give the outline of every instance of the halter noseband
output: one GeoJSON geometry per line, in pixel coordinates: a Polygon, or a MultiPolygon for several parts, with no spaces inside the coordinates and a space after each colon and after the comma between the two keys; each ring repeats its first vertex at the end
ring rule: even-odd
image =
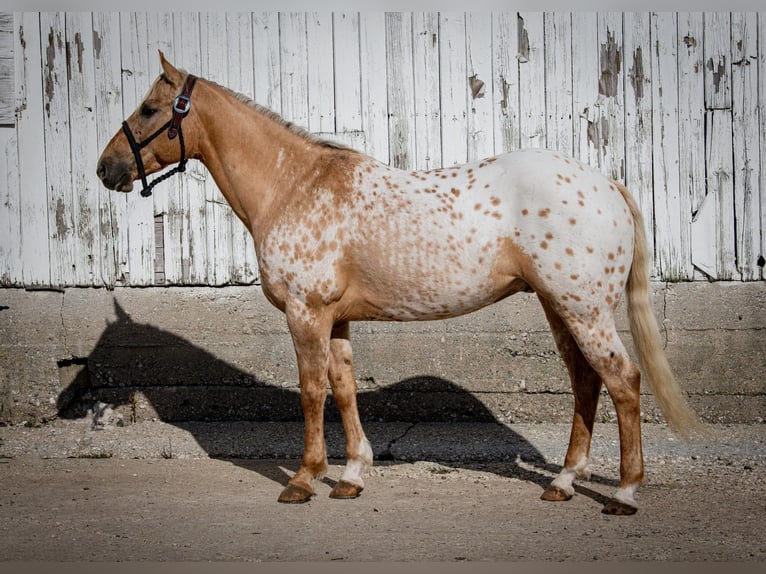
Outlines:
{"type": "Polygon", "coordinates": [[[187,159],[185,153],[185,146],[181,123],[183,119],[189,112],[191,105],[191,94],[197,78],[189,73],[186,78],[181,94],[176,97],[173,104],[173,117],[155,132],[147,138],[141,142],[137,142],[126,120],[122,124],[122,129],[126,136],[137,165],[138,171],[143,184],[143,188],[140,193],[143,197],[151,196],[153,187],[176,173],[185,172],[187,159]],[[168,172],[148,183],[144,165],[141,156],[140,151],[149,144],[166,129],[170,140],[178,136],[180,145],[181,156],[178,165],[168,172]]]}

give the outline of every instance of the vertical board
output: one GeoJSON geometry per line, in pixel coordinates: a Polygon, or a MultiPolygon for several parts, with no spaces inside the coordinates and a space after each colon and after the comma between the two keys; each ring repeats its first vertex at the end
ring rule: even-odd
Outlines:
{"type": "MultiPolygon", "coordinates": [[[[122,118],[122,101],[120,47],[120,16],[115,13],[95,13],[93,17],[94,71],[95,82],[98,87],[95,92],[95,108],[97,135],[97,146],[100,153],[119,128],[122,118]]],[[[100,247],[98,255],[101,283],[106,286],[111,287],[115,285],[118,274],[117,255],[120,236],[118,228],[121,224],[117,217],[115,206],[116,193],[100,185],[98,189],[99,207],[99,225],[100,247]]]]}
{"type": "Polygon", "coordinates": [[[378,160],[386,163],[389,159],[387,86],[388,82],[386,64],[386,30],[385,15],[381,13],[362,12],[360,16],[360,74],[361,78],[362,122],[365,135],[365,152],[378,160]]]}
{"type": "Polygon", "coordinates": [[[574,143],[573,150],[575,157],[595,168],[599,168],[600,111],[598,107],[599,68],[598,17],[597,13],[576,12],[572,13],[572,42],[574,143]]]}
{"type": "Polygon", "coordinates": [[[599,150],[599,162],[603,173],[613,179],[625,183],[625,136],[624,113],[624,82],[623,31],[622,13],[602,13],[598,18],[599,64],[599,82],[598,86],[600,115],[598,144],[599,150]]]}
{"type": "Polygon", "coordinates": [[[493,92],[494,114],[494,153],[499,154],[520,148],[519,119],[519,86],[518,61],[516,57],[518,44],[518,22],[516,13],[501,13],[493,15],[493,32],[492,36],[493,52],[493,70],[494,88],[493,92]]]}
{"type": "Polygon", "coordinates": [[[759,151],[760,146],[758,96],[758,21],[756,13],[733,13],[731,45],[732,65],[731,91],[732,95],[734,165],[734,189],[736,232],[736,263],[740,279],[753,280],[759,277],[758,259],[760,252],[761,225],[760,216],[760,197],[758,191],[760,172],[763,168],[760,162],[759,151]]]}
{"type": "Polygon", "coordinates": [[[100,235],[99,182],[96,176],[96,166],[99,153],[95,110],[96,88],[94,73],[93,25],[92,14],[84,12],[73,12],[66,15],[67,79],[69,87],[69,114],[72,127],[70,131],[71,165],[71,198],[73,214],[75,254],[72,263],[74,277],[70,280],[79,286],[100,285],[100,235]]]}
{"type": "Polygon", "coordinates": [[[255,98],[256,102],[280,114],[282,98],[281,87],[281,79],[279,15],[273,12],[253,13],[253,35],[255,98]]]}
{"type": "Polygon", "coordinates": [[[336,118],[333,46],[333,13],[310,13],[306,15],[307,94],[309,107],[307,123],[302,126],[313,132],[328,135],[335,132],[336,118]]]}
{"type": "Polygon", "coordinates": [[[466,37],[465,18],[464,13],[441,13],[439,19],[439,26],[441,33],[439,40],[440,80],[441,101],[442,165],[446,167],[466,163],[468,156],[467,127],[467,109],[466,37]]]}
{"type": "Polygon", "coordinates": [[[61,12],[40,14],[41,41],[44,54],[43,69],[44,89],[45,169],[48,199],[51,282],[52,286],[76,285],[74,271],[76,267],[75,259],[77,252],[74,217],[76,207],[71,187],[71,152],[69,144],[70,129],[68,104],[69,94],[65,29],[65,14],[61,12]]]}
{"type": "Polygon", "coordinates": [[[731,91],[730,87],[731,65],[730,50],[731,46],[730,25],[730,14],[726,12],[705,12],[704,17],[704,24],[705,102],[707,110],[731,109],[731,91]]]}
{"type": "Polygon", "coordinates": [[[280,13],[279,18],[280,46],[281,84],[282,98],[281,113],[286,119],[304,127],[308,125],[308,65],[306,15],[302,13],[280,13]]]}
{"type": "Polygon", "coordinates": [[[15,48],[14,37],[14,14],[6,12],[0,12],[0,125],[11,126],[15,124],[15,100],[14,55],[15,48]]]}
{"type": "MultiPolygon", "coordinates": [[[[224,285],[230,281],[232,264],[232,248],[231,244],[233,212],[220,192],[211,176],[206,174],[205,218],[208,225],[207,244],[207,282],[212,285],[224,285]]],[[[228,54],[231,39],[227,25],[226,13],[222,12],[210,12],[201,15],[201,72],[204,77],[223,86],[229,86],[228,54]]]]}
{"type": "Polygon", "coordinates": [[[518,51],[517,58],[519,62],[519,126],[521,148],[541,148],[546,146],[545,121],[545,54],[543,16],[543,12],[525,12],[518,15],[518,51]]]}
{"type": "MultiPolygon", "coordinates": [[[[154,261],[155,249],[153,196],[145,199],[137,192],[141,186],[138,182],[133,192],[125,195],[118,215],[122,221],[119,231],[127,236],[119,244],[122,248],[127,247],[127,252],[122,252],[118,255],[120,263],[124,265],[123,280],[124,284],[132,286],[152,285],[154,281],[154,261]]],[[[123,78],[123,116],[127,117],[134,111],[145,95],[156,74],[152,73],[157,69],[157,64],[150,65],[148,54],[148,30],[147,15],[140,13],[121,14],[121,46],[123,78]]]]}
{"type": "Polygon", "coordinates": [[[344,141],[352,147],[359,149],[364,149],[364,141],[362,135],[361,84],[360,75],[360,48],[359,15],[354,13],[334,13],[333,18],[333,41],[332,45],[334,57],[334,95],[336,122],[333,131],[345,136],[344,141]]]}
{"type": "Polygon", "coordinates": [[[573,96],[572,35],[572,13],[544,13],[545,40],[546,38],[545,54],[546,100],[546,146],[573,156],[573,122],[572,101],[573,96]]]}
{"type": "MultiPolygon", "coordinates": [[[[253,26],[251,15],[247,13],[227,13],[227,25],[232,40],[229,46],[228,59],[228,88],[252,98],[254,93],[253,26]]],[[[258,268],[253,239],[246,225],[237,218],[232,211],[231,220],[231,230],[232,268],[229,280],[233,283],[240,284],[252,284],[258,279],[258,268]]]]}
{"type": "Polygon", "coordinates": [[[412,18],[410,14],[394,13],[386,13],[386,34],[387,74],[388,80],[387,91],[389,123],[389,163],[395,168],[410,169],[415,166],[415,132],[413,119],[414,111],[413,58],[412,35],[412,18]]]}
{"type": "MultiPolygon", "coordinates": [[[[178,237],[181,255],[183,284],[194,285],[208,284],[207,269],[208,254],[207,247],[208,223],[206,219],[206,186],[208,174],[201,162],[190,162],[181,181],[180,193],[183,209],[182,229],[178,237]]],[[[201,43],[200,30],[201,23],[199,14],[187,12],[176,13],[174,20],[175,28],[174,34],[180,39],[176,42],[176,50],[181,50],[177,57],[188,70],[200,70],[203,57],[200,50],[201,43]]]]}
{"type": "Polygon", "coordinates": [[[19,283],[22,279],[21,261],[20,194],[18,167],[18,143],[15,129],[3,126],[0,130],[0,287],[9,286],[19,283]]]}
{"type": "Polygon", "coordinates": [[[653,13],[651,17],[652,57],[652,95],[653,105],[652,122],[654,138],[653,157],[655,220],[655,251],[660,274],[667,280],[685,280],[691,277],[689,266],[689,214],[688,197],[680,193],[679,170],[678,85],[677,54],[677,16],[673,13],[653,13]]]}
{"type": "Polygon", "coordinates": [[[412,20],[414,110],[415,154],[414,169],[432,169],[442,166],[441,117],[439,78],[440,73],[439,46],[440,39],[439,18],[438,13],[413,13],[412,20]]]}
{"type": "MultiPolygon", "coordinates": [[[[169,283],[168,276],[175,277],[178,266],[178,257],[166,258],[166,245],[172,244],[168,221],[171,202],[178,197],[178,191],[180,183],[178,177],[172,177],[164,182],[154,199],[154,214],[155,234],[154,273],[153,284],[164,285],[169,283]],[[177,269],[172,269],[170,265],[175,265],[177,269]]],[[[147,15],[148,39],[148,55],[149,65],[159,73],[159,63],[158,51],[162,51],[172,64],[178,65],[173,48],[175,30],[173,13],[164,12],[152,12],[147,15]]],[[[170,253],[177,254],[178,249],[172,249],[170,253]]]]}
{"type": "Polygon", "coordinates": [[[758,39],[759,53],[757,63],[758,68],[759,86],[758,102],[759,114],[758,120],[760,139],[759,147],[760,151],[760,167],[759,188],[761,233],[760,242],[760,251],[757,262],[759,269],[758,279],[764,280],[764,266],[766,266],[766,82],[763,81],[766,77],[766,14],[758,13],[758,39]]]}
{"type": "MultiPolygon", "coordinates": [[[[648,14],[625,13],[624,20],[623,57],[625,62],[625,154],[626,184],[637,201],[643,215],[647,238],[649,253],[654,254],[654,209],[652,152],[653,148],[652,131],[651,50],[650,19],[648,14]]],[[[657,276],[657,269],[652,257],[650,272],[652,276],[657,276]]]]}
{"type": "Polygon", "coordinates": [[[490,14],[474,13],[467,13],[465,18],[466,22],[466,61],[468,80],[468,114],[467,118],[468,140],[468,160],[472,161],[492,156],[494,152],[492,98],[492,21],[490,14]]]}
{"type": "Polygon", "coordinates": [[[22,48],[16,51],[15,64],[18,108],[17,123],[19,190],[25,190],[19,195],[20,233],[22,272],[21,283],[27,287],[44,287],[50,285],[50,247],[48,239],[48,212],[45,170],[41,164],[45,154],[45,134],[43,102],[43,86],[41,68],[42,59],[40,25],[40,14],[26,12],[21,14],[15,29],[16,45],[22,48]]]}

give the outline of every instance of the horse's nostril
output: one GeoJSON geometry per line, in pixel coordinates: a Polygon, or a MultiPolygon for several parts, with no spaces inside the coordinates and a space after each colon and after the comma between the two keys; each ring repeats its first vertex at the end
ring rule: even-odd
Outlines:
{"type": "Polygon", "coordinates": [[[98,164],[96,172],[99,179],[103,180],[106,176],[107,168],[106,170],[105,162],[102,161],[98,164]]]}

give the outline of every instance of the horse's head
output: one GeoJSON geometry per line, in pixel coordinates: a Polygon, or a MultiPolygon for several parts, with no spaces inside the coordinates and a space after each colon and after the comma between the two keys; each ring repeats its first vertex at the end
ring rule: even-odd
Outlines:
{"type": "Polygon", "coordinates": [[[97,167],[97,175],[107,188],[123,192],[132,192],[134,181],[141,178],[144,184],[143,195],[148,195],[152,186],[147,186],[146,175],[156,172],[173,163],[180,162],[180,172],[184,167],[186,158],[194,156],[192,132],[195,121],[189,97],[193,86],[187,79],[196,80],[193,76],[189,76],[178,70],[165,59],[161,50],[159,54],[163,73],[155,80],[146,96],[138,107],[125,121],[121,130],[116,133],[101,154],[97,167]],[[182,119],[184,131],[179,130],[182,119]]]}

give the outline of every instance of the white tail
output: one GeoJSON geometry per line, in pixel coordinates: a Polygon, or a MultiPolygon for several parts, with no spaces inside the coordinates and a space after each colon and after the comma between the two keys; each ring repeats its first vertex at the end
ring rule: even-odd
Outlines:
{"type": "Polygon", "coordinates": [[[621,184],[616,182],[631,212],[634,222],[634,255],[627,285],[627,306],[630,328],[639,363],[652,391],[656,402],[670,426],[679,434],[687,438],[694,434],[706,434],[705,429],[694,411],[690,407],[682,390],[675,379],[663,349],[658,324],[651,305],[647,245],[643,217],[629,191],[621,184]]]}

